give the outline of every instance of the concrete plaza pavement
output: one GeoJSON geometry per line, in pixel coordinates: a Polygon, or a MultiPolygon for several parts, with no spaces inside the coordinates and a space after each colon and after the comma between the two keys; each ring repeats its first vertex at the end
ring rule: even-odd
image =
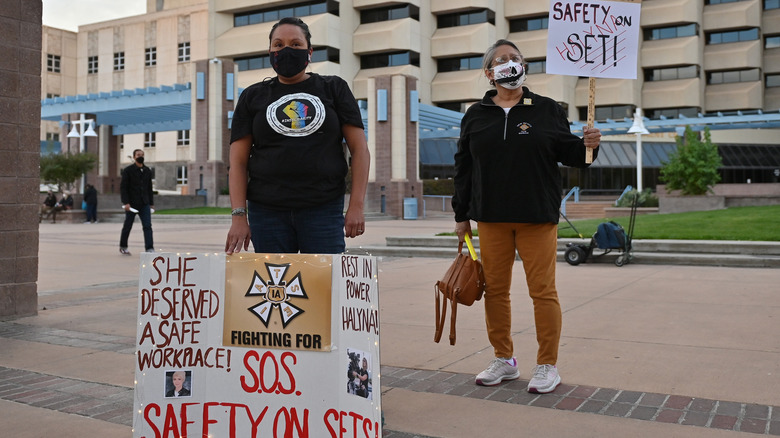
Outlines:
{"type": "MultiPolygon", "coordinates": [[[[520,262],[516,263],[513,287],[513,334],[521,379],[491,388],[475,387],[472,379],[493,357],[485,332],[481,303],[459,308],[457,345],[433,343],[433,287],[451,260],[436,258],[380,257],[379,262],[381,333],[382,397],[386,438],[516,436],[553,437],[728,437],[764,435],[780,436],[780,270],[767,268],[737,268],[630,264],[619,268],[611,264],[558,265],[557,282],[563,313],[563,332],[558,366],[564,382],[552,395],[531,396],[523,388],[535,363],[536,343],[530,303],[520,262]]],[[[130,237],[131,258],[118,254],[119,223],[44,224],[40,228],[39,273],[39,315],[0,321],[0,427],[3,436],[23,437],[131,436],[137,301],[136,296],[142,235],[139,222],[130,237]]],[[[155,249],[166,252],[221,252],[229,223],[180,223],[154,220],[155,249]]],[[[386,236],[428,236],[454,228],[448,216],[413,220],[369,220],[364,237],[347,240],[350,253],[383,243],[386,236]]]]}

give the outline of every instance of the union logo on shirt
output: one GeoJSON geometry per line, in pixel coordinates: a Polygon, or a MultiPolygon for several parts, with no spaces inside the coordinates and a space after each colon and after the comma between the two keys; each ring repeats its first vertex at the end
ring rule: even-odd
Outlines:
{"type": "Polygon", "coordinates": [[[284,96],[269,105],[266,112],[266,116],[269,124],[277,133],[287,136],[296,137],[307,136],[317,131],[323,124],[325,117],[325,109],[321,100],[317,97],[307,93],[298,93],[284,96]]]}
{"type": "Polygon", "coordinates": [[[523,122],[517,125],[517,127],[521,130],[517,133],[519,134],[524,135],[530,134],[529,129],[533,126],[529,123],[527,122],[523,122]]]}

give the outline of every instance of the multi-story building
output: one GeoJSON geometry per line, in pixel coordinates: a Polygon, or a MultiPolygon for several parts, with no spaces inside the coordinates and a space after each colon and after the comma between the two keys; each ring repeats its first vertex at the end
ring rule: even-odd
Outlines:
{"type": "MultiPolygon", "coordinates": [[[[392,3],[382,0],[322,0],[300,1],[254,0],[147,0],[146,15],[81,26],[76,36],[76,53],[69,58],[56,43],[55,30],[46,32],[44,67],[52,56],[60,56],[61,95],[72,92],[87,94],[195,82],[196,61],[214,60],[235,64],[235,84],[238,90],[274,74],[269,64],[268,37],[272,25],[283,16],[299,16],[310,26],[314,50],[310,71],[341,76],[349,82],[358,100],[370,100],[370,78],[397,74],[415,78],[420,103],[460,111],[481,98],[489,86],[481,69],[482,53],[494,41],[504,37],[518,44],[528,64],[528,87],[559,102],[572,120],[585,120],[588,97],[588,78],[546,74],[548,0],[419,0],[392,3]],[[75,88],[63,85],[74,78],[75,88]]],[[[649,119],[697,118],[702,115],[757,115],[780,110],[780,0],[643,0],[637,79],[597,79],[596,121],[624,120],[640,107],[649,119]]],[[[779,130],[717,130],[712,133],[724,156],[724,182],[777,182],[780,165],[779,130]]],[[[148,161],[155,163],[158,189],[173,189],[186,184],[197,152],[186,143],[198,135],[183,130],[126,135],[118,142],[126,149],[144,148],[148,161]]],[[[589,171],[564,172],[565,187],[585,181],[590,188],[619,189],[633,182],[635,161],[630,155],[635,136],[605,137],[605,147],[627,151],[627,158],[610,160],[605,153],[589,171]]],[[[646,159],[646,187],[655,186],[660,157],[646,159]]],[[[674,144],[674,132],[645,135],[646,144],[674,144]]],[[[218,189],[226,185],[223,174],[214,176],[218,189]]],[[[44,93],[57,94],[47,78],[44,93]]],[[[73,35],[64,31],[60,40],[72,42],[73,35]]],[[[209,155],[211,160],[221,160],[222,153],[209,155]]],[[[116,155],[124,163],[128,152],[116,155]]]]}

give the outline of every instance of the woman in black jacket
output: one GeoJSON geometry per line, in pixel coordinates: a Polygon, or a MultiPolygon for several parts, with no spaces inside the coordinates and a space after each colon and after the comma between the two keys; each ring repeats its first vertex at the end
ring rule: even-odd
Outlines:
{"type": "Polygon", "coordinates": [[[487,50],[483,59],[484,74],[496,89],[487,92],[481,102],[470,107],[461,122],[461,133],[455,158],[455,194],[452,201],[458,237],[462,242],[471,231],[470,219],[478,223],[480,249],[486,282],[485,305],[487,332],[496,357],[476,378],[476,383],[488,386],[519,377],[511,335],[511,314],[510,291],[512,270],[516,251],[522,259],[529,291],[533,302],[538,345],[537,364],[528,386],[528,392],[545,393],[553,391],[561,381],[556,367],[561,327],[561,312],[555,285],[557,226],[562,192],[558,164],[583,168],[590,166],[585,161],[586,148],[592,149],[596,158],[601,134],[597,128],[584,129],[584,139],[572,135],[564,109],[552,99],[534,94],[522,85],[526,77],[524,60],[516,45],[507,40],[499,40],[487,50]]]}

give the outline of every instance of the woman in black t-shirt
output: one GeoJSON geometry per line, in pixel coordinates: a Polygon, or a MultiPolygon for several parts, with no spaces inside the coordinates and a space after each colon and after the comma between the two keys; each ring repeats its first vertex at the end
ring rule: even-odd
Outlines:
{"type": "Polygon", "coordinates": [[[227,237],[225,250],[227,254],[248,250],[250,239],[256,253],[342,253],[345,248],[344,237],[356,237],[364,232],[365,222],[363,210],[369,167],[369,155],[360,112],[355,99],[344,80],[336,76],[324,76],[305,72],[312,53],[309,27],[298,18],[288,17],[275,24],[271,31],[269,53],[276,77],[257,83],[244,90],[240,97],[232,120],[231,133],[229,182],[233,221],[227,237]],[[351,156],[352,184],[349,205],[344,215],[345,178],[348,170],[342,140],[346,141],[351,156]]]}

